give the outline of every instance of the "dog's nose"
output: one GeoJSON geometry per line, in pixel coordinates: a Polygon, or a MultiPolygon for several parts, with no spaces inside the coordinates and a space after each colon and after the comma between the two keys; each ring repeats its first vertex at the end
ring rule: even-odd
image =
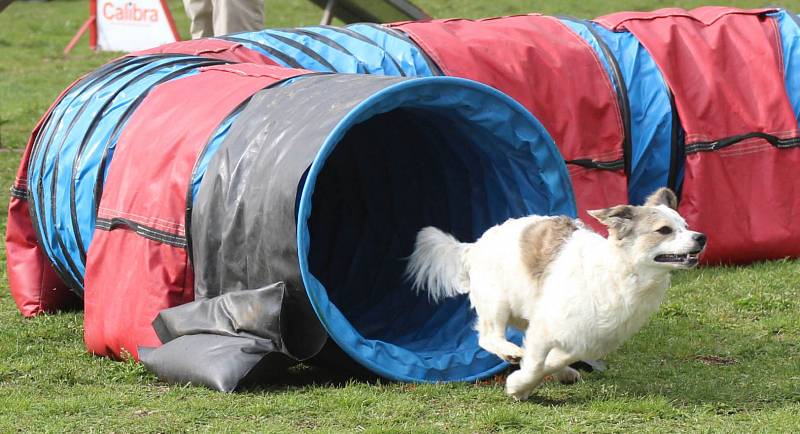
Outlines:
{"type": "Polygon", "coordinates": [[[701,247],[705,246],[707,239],[706,235],[701,233],[696,233],[693,237],[693,238],[701,247]]]}

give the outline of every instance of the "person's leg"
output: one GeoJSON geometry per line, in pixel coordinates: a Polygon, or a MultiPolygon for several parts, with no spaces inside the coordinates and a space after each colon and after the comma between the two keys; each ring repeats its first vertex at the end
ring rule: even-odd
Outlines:
{"type": "Polygon", "coordinates": [[[190,21],[190,32],[193,39],[214,36],[213,32],[212,11],[212,0],[183,0],[184,8],[187,15],[190,21]]]}
{"type": "Polygon", "coordinates": [[[264,26],[264,0],[213,0],[214,7],[213,12],[214,35],[218,36],[223,35],[240,32],[261,30],[264,26]]]}

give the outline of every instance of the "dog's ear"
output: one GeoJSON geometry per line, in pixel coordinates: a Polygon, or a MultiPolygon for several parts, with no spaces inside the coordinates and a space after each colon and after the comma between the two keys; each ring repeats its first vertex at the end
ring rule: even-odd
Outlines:
{"type": "Polygon", "coordinates": [[[630,205],[619,205],[612,207],[603,209],[586,211],[593,217],[603,224],[608,227],[609,234],[614,235],[617,239],[621,239],[628,235],[634,228],[635,207],[630,205]]]}
{"type": "Polygon", "coordinates": [[[678,204],[677,196],[670,188],[662,187],[657,190],[648,197],[645,203],[645,206],[652,206],[665,205],[673,210],[677,210],[678,204]]]}

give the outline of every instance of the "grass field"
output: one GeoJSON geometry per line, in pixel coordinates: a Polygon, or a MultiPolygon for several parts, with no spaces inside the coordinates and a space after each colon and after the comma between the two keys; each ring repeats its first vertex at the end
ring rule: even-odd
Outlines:
{"type": "MultiPolygon", "coordinates": [[[[472,384],[415,385],[350,380],[322,370],[301,367],[291,371],[280,385],[234,394],[215,393],[199,387],[164,385],[135,363],[118,363],[88,355],[82,345],[82,313],[69,313],[26,320],[21,318],[7,292],[4,251],[0,297],[0,431],[147,432],[205,431],[216,432],[288,432],[307,430],[330,432],[534,432],[547,431],[620,432],[800,432],[800,262],[780,261],[743,267],[701,269],[678,275],[662,309],[647,327],[608,359],[610,369],[571,387],[548,383],[529,402],[517,403],[504,396],[501,385],[491,382],[472,384]]],[[[116,54],[89,52],[85,41],[66,59],[60,52],[86,15],[86,1],[16,2],[0,15],[0,185],[10,186],[28,131],[63,87],[81,74],[101,65],[116,54]]],[[[599,1],[525,2],[513,0],[417,1],[436,17],[455,16],[477,17],[535,11],[590,17],[620,9],[651,9],[668,5],[658,1],[599,1]]],[[[319,9],[302,0],[267,1],[268,26],[314,24],[320,17],[319,9]]],[[[179,1],[169,2],[185,36],[187,25],[179,1]]],[[[739,6],[762,6],[760,2],[739,1],[739,6]]],[[[0,208],[5,209],[7,196],[0,194],[0,208]]],[[[785,4],[800,11],[800,1],[785,4]]],[[[686,7],[703,3],[676,2],[686,7]]]]}

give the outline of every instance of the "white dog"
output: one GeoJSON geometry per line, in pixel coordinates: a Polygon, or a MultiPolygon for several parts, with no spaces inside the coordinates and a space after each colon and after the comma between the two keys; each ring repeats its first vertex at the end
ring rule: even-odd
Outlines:
{"type": "Polygon", "coordinates": [[[676,211],[677,199],[671,190],[662,188],[649,197],[644,206],[621,205],[606,209],[590,211],[591,215],[608,227],[609,237],[605,238],[585,227],[582,222],[565,217],[531,216],[509,220],[488,230],[474,243],[463,243],[431,226],[419,231],[407,269],[416,291],[426,290],[433,301],[466,293],[477,313],[476,327],[480,346],[507,361],[522,365],[506,379],[506,392],[518,400],[525,400],[547,375],[553,375],[563,383],[580,380],[580,374],[568,365],[580,360],[601,358],[615,349],[642,327],[661,302],[669,283],[671,270],[695,267],[706,242],[706,235],[688,230],[686,222],[676,211]],[[507,325],[525,331],[524,349],[506,339],[507,325]]]}

